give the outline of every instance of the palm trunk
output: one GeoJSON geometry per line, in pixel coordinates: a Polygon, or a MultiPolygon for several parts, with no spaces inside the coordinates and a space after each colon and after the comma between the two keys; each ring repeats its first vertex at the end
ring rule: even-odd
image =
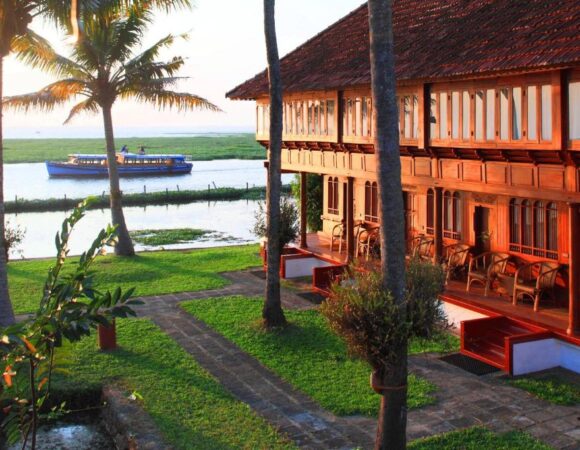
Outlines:
{"type": "Polygon", "coordinates": [[[7,260],[5,248],[5,217],[4,196],[3,163],[3,109],[2,105],[3,91],[3,60],[4,56],[0,54],[0,326],[4,327],[13,324],[15,320],[12,305],[10,299],[8,286],[7,265],[7,260]]]}
{"type": "MultiPolygon", "coordinates": [[[[379,188],[381,211],[381,266],[384,288],[390,291],[399,305],[399,320],[404,321],[406,316],[405,293],[405,262],[404,209],[402,191],[398,128],[398,117],[395,96],[396,87],[392,19],[392,0],[369,0],[370,56],[373,99],[376,115],[375,151],[377,155],[379,188]]],[[[387,387],[381,400],[381,404],[375,449],[403,450],[406,446],[406,433],[407,411],[406,403],[407,363],[407,343],[402,342],[400,347],[392,350],[397,354],[393,364],[380,370],[383,386],[387,387]]]]}
{"type": "Polygon", "coordinates": [[[117,226],[118,241],[115,247],[115,254],[119,256],[135,256],[134,247],[127,228],[122,207],[122,196],[116,159],[116,154],[114,140],[114,135],[112,121],[111,106],[102,106],[103,114],[106,143],[108,168],[110,187],[110,206],[113,225],[117,226]]]}
{"type": "Polygon", "coordinates": [[[282,124],[282,87],[275,24],[275,0],[264,0],[264,20],[270,90],[270,136],[267,199],[267,266],[266,297],[263,312],[264,323],[267,328],[283,326],[287,323],[281,306],[280,285],[280,249],[279,244],[280,212],[281,170],[282,124]]]}

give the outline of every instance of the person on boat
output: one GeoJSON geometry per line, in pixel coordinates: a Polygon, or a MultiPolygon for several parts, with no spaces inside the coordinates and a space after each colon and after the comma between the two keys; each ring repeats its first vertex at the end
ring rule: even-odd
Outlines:
{"type": "Polygon", "coordinates": [[[139,155],[145,155],[145,150],[144,146],[141,146],[139,151],[139,155]]]}
{"type": "Polygon", "coordinates": [[[122,149],[121,149],[120,153],[125,154],[129,153],[128,152],[128,150],[127,145],[123,145],[122,149]]]}

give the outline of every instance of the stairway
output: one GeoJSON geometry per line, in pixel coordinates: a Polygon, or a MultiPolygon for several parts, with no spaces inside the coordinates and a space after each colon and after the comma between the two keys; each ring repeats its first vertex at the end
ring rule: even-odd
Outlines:
{"type": "Polygon", "coordinates": [[[547,330],[503,316],[485,318],[465,321],[461,323],[461,353],[508,372],[511,372],[511,364],[512,344],[524,340],[533,340],[537,337],[545,336],[547,330]]]}

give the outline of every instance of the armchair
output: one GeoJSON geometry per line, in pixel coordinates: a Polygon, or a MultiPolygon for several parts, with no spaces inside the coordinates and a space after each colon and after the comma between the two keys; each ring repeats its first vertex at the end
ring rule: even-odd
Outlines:
{"type": "Polygon", "coordinates": [[[510,256],[508,253],[490,252],[486,252],[472,259],[470,262],[468,270],[468,277],[466,291],[470,292],[471,284],[476,281],[482,283],[485,287],[484,295],[487,296],[489,290],[497,275],[505,273],[510,256]]]}
{"type": "Polygon", "coordinates": [[[548,294],[554,302],[555,296],[554,290],[556,279],[560,266],[557,262],[544,261],[524,265],[518,269],[515,276],[513,296],[513,306],[517,305],[518,297],[526,296],[532,299],[534,303],[534,311],[537,312],[539,308],[539,302],[543,294],[548,294]]]}

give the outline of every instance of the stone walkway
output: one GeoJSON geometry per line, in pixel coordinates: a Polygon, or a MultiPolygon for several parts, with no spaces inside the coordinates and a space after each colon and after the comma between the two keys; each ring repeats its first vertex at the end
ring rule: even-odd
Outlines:
{"type": "MultiPolygon", "coordinates": [[[[150,318],[189,353],[229,391],[302,448],[329,449],[372,448],[376,427],[376,420],[359,417],[337,417],[322,408],[308,397],[295,389],[238,347],[180,308],[179,303],[186,300],[235,295],[259,296],[264,293],[264,281],[248,272],[225,273],[232,284],[222,289],[143,298],[145,304],[137,309],[140,315],[150,318]]],[[[580,450],[580,407],[555,406],[537,399],[518,389],[508,386],[494,376],[478,377],[428,355],[409,357],[409,370],[437,385],[436,404],[409,412],[408,431],[409,440],[477,425],[484,425],[497,432],[520,429],[559,449],[568,450],[580,450]]],[[[290,309],[308,309],[313,307],[312,303],[285,289],[282,298],[284,307],[290,309]]]]}

